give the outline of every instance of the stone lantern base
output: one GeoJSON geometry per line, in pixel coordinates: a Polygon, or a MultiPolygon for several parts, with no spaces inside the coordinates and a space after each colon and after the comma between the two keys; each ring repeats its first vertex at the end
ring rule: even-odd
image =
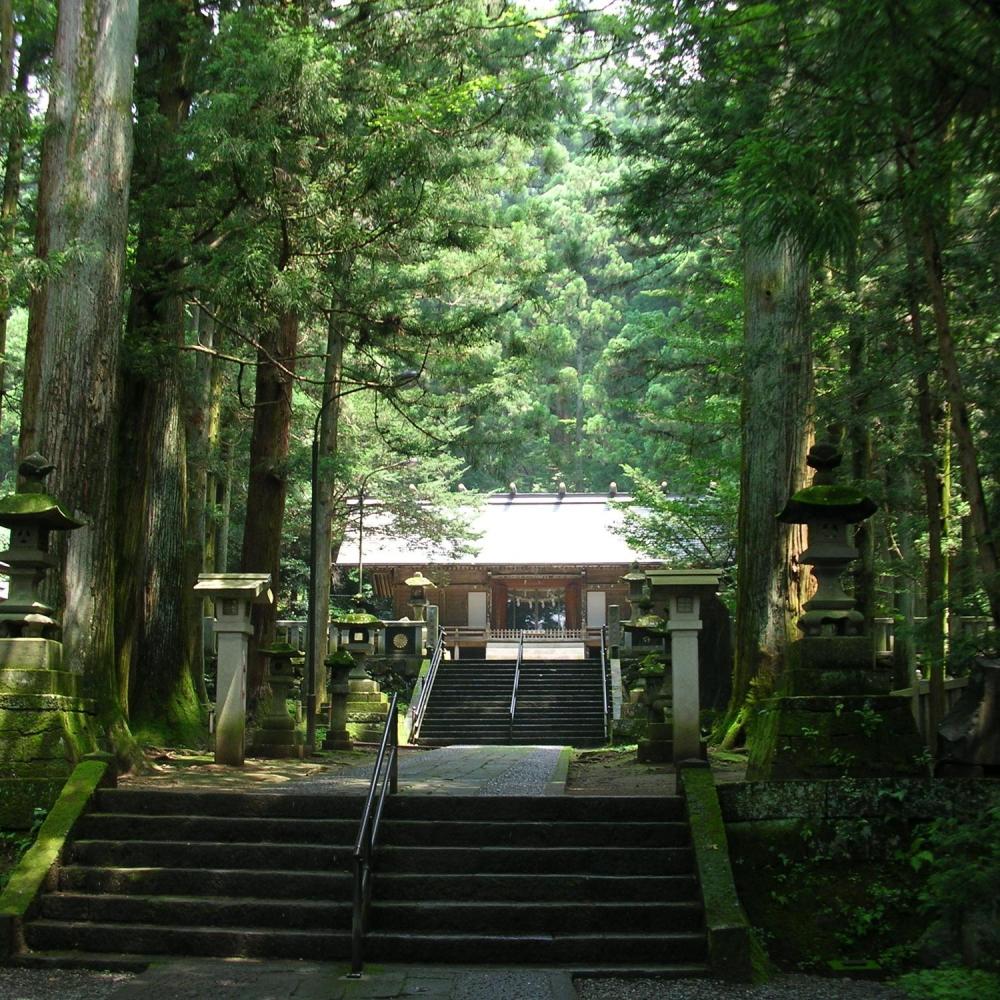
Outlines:
{"type": "Polygon", "coordinates": [[[875,669],[874,642],[870,636],[819,636],[802,638],[790,648],[784,686],[776,696],[759,702],[752,722],[747,780],[825,779],[848,777],[891,777],[926,774],[925,746],[918,732],[907,699],[889,694],[891,673],[875,669]]]}
{"type": "Polygon", "coordinates": [[[55,640],[40,638],[2,638],[0,642],[0,810],[0,828],[25,829],[31,826],[33,809],[52,805],[76,762],[85,754],[96,750],[96,710],[93,700],[81,697],[79,676],[62,669],[62,645],[55,640]]]}

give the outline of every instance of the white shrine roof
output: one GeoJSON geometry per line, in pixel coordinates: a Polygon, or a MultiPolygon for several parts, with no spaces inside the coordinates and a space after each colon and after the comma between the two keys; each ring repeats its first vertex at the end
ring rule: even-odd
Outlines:
{"type": "MultiPolygon", "coordinates": [[[[622,524],[623,514],[614,504],[632,501],[630,496],[618,495],[612,499],[606,494],[518,494],[513,497],[505,493],[488,496],[480,508],[469,509],[467,519],[473,534],[480,537],[469,545],[476,553],[457,557],[445,546],[415,544],[407,539],[393,539],[384,522],[370,535],[369,526],[375,527],[379,514],[366,515],[363,558],[365,566],[424,565],[626,565],[633,562],[661,564],[658,560],[632,548],[623,536],[612,530],[622,524]]],[[[344,566],[357,565],[357,532],[349,533],[339,551],[338,564],[344,566]]]]}

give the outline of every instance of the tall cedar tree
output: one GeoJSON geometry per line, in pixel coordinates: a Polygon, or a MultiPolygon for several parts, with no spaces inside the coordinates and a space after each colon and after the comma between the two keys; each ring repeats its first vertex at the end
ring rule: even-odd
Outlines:
{"type": "Polygon", "coordinates": [[[131,103],[137,26],[137,0],[96,0],[89,4],[60,3],[56,29],[52,85],[47,112],[38,205],[36,253],[51,269],[31,298],[20,444],[21,455],[41,451],[57,466],[48,486],[70,509],[87,520],[86,527],[71,533],[59,554],[65,604],[64,625],[65,656],[68,669],[81,673],[98,702],[101,720],[120,755],[129,757],[136,751],[124,713],[127,680],[115,668],[115,559],[118,395],[117,376],[122,320],[123,280],[132,143],[131,103]]]}

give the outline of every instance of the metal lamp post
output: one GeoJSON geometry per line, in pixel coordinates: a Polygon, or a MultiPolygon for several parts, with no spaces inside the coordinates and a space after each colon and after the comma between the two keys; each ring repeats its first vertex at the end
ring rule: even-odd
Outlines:
{"type": "Polygon", "coordinates": [[[370,479],[383,472],[405,467],[411,467],[417,464],[419,460],[415,457],[410,457],[402,460],[375,468],[362,477],[358,486],[358,558],[357,571],[358,577],[355,601],[360,607],[363,599],[363,548],[364,526],[364,507],[367,485],[370,479]]]}
{"type": "Polygon", "coordinates": [[[318,529],[317,520],[319,465],[319,427],[324,413],[333,402],[353,393],[365,389],[380,391],[399,389],[417,382],[420,372],[408,368],[396,375],[386,384],[368,382],[355,385],[346,390],[325,395],[314,422],[311,455],[311,484],[309,571],[309,587],[307,605],[306,670],[305,682],[306,730],[306,753],[312,753],[316,744],[316,681],[317,671],[315,633],[317,611],[315,590],[319,572],[318,561],[318,529]]]}

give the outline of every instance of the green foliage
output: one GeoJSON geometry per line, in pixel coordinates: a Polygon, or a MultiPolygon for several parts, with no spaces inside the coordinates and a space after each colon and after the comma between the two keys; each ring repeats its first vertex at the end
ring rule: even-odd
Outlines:
{"type": "Polygon", "coordinates": [[[982,970],[971,970],[959,967],[946,967],[937,969],[925,969],[907,973],[894,981],[894,985],[901,989],[910,1000],[982,1000],[986,997],[1000,995],[1000,975],[982,970]]]}
{"type": "Polygon", "coordinates": [[[0,893],[10,877],[10,872],[17,864],[34,842],[47,814],[45,809],[37,808],[33,810],[31,827],[26,831],[8,831],[0,830],[0,893]]]}
{"type": "Polygon", "coordinates": [[[974,817],[944,816],[916,831],[911,847],[910,864],[926,878],[919,896],[921,911],[929,921],[921,943],[939,962],[960,955],[966,963],[1000,971],[1000,807],[994,807],[974,817]]]}

